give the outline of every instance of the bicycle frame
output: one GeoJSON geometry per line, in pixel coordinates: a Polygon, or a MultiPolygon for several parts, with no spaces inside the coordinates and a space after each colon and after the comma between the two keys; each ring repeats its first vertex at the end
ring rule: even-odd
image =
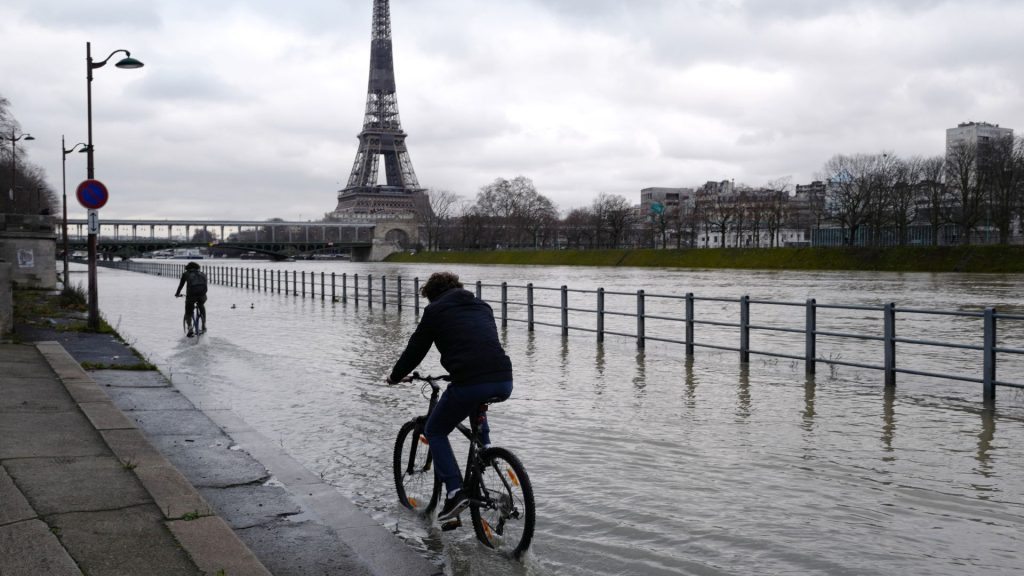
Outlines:
{"type": "MultiPolygon", "coordinates": [[[[485,504],[476,498],[478,494],[476,478],[479,473],[480,465],[478,457],[483,448],[479,435],[478,424],[475,419],[470,418],[470,427],[460,422],[456,424],[456,429],[463,434],[469,442],[469,446],[463,480],[463,485],[473,490],[470,501],[476,504],[485,504]]],[[[423,428],[436,407],[441,391],[441,387],[435,380],[424,380],[432,389],[426,414],[418,417],[418,432],[422,433],[423,428]]],[[[416,442],[412,444],[410,458],[410,473],[417,447],[416,442]]]]}
{"type": "MultiPolygon", "coordinates": [[[[535,512],[532,488],[525,468],[513,453],[502,447],[484,447],[480,435],[481,419],[475,413],[468,426],[460,421],[454,426],[469,442],[463,481],[463,492],[469,502],[473,528],[478,540],[492,548],[508,546],[516,558],[526,551],[532,538],[535,520],[535,512]]],[[[426,413],[415,417],[402,425],[395,443],[394,460],[394,474],[400,502],[407,508],[426,513],[434,507],[438,499],[441,483],[432,467],[432,457],[424,430],[440,399],[441,387],[438,381],[449,378],[425,376],[415,373],[404,381],[418,380],[431,387],[426,413]],[[424,484],[425,474],[431,474],[432,484],[424,484]],[[424,454],[417,450],[428,450],[424,454]]],[[[456,517],[441,524],[443,532],[463,525],[461,520],[456,517]]],[[[486,400],[480,404],[481,411],[485,411],[492,402],[486,400]]],[[[421,388],[425,398],[427,389],[421,388]]],[[[496,398],[487,400],[501,401],[496,398]]]]}

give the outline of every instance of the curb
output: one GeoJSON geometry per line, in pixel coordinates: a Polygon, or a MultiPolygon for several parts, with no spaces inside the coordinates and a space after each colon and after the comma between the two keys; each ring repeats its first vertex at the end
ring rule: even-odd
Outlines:
{"type": "Polygon", "coordinates": [[[271,576],[270,572],[238,537],[221,517],[213,515],[212,509],[199,493],[163,455],[152,446],[142,433],[112,402],[106,394],[71,355],[57,342],[37,342],[36,347],[56,374],[83,413],[101,435],[104,441],[126,467],[130,467],[163,515],[164,523],[199,569],[211,574],[221,570],[227,573],[260,576],[271,576]]]}

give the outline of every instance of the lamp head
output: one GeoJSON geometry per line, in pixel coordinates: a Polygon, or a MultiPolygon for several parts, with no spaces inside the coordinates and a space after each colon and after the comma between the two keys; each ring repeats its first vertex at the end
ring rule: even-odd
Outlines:
{"type": "Polygon", "coordinates": [[[128,69],[135,69],[143,67],[145,65],[140,61],[129,56],[124,58],[116,63],[115,66],[119,68],[128,69]]]}
{"type": "Polygon", "coordinates": [[[31,134],[27,134],[23,136],[24,140],[28,141],[35,140],[35,139],[31,134]]]}

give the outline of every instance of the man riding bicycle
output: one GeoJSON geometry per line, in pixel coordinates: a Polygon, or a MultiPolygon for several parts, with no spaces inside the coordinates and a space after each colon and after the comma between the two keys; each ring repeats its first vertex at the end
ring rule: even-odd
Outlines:
{"type": "Polygon", "coordinates": [[[179,282],[175,296],[180,298],[182,288],[186,286],[184,321],[188,328],[187,337],[194,336],[193,328],[191,324],[191,318],[195,307],[198,307],[202,325],[200,333],[206,332],[206,314],[205,307],[207,288],[207,277],[200,269],[200,265],[193,261],[187,264],[179,282]]]}
{"type": "Polygon", "coordinates": [[[488,304],[463,288],[456,274],[449,272],[439,272],[432,275],[420,290],[429,302],[417,327],[387,380],[390,385],[398,382],[418,366],[434,344],[439,350],[441,364],[451,375],[451,383],[441,396],[424,429],[434,461],[436,474],[446,487],[447,495],[437,520],[447,522],[457,517],[470,504],[461,490],[462,476],[448,437],[458,423],[470,416],[480,423],[480,437],[486,447],[489,443],[489,430],[485,411],[479,410],[482,403],[491,398],[508,399],[513,387],[512,364],[499,342],[493,311],[488,304]]]}

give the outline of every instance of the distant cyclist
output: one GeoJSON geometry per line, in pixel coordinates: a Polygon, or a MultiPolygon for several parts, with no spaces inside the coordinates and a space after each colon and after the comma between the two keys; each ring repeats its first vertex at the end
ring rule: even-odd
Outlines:
{"type": "Polygon", "coordinates": [[[193,313],[194,307],[198,307],[202,323],[201,332],[206,332],[206,313],[205,306],[207,290],[207,278],[196,262],[189,262],[186,266],[179,283],[175,296],[181,297],[181,289],[187,285],[184,318],[185,323],[189,326],[188,337],[194,336],[190,320],[193,313]]]}

